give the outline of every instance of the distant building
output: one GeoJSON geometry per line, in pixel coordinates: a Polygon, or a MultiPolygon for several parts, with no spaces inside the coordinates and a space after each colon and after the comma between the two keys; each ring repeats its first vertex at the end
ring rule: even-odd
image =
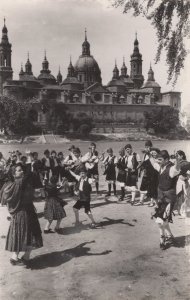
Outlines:
{"type": "Polygon", "coordinates": [[[36,113],[36,122],[40,125],[46,127],[46,119],[48,112],[44,112],[42,108],[44,101],[51,105],[52,103],[59,102],[65,103],[72,114],[76,115],[81,112],[85,113],[93,119],[95,123],[100,123],[103,119],[113,123],[142,120],[144,111],[150,110],[154,107],[159,107],[171,106],[177,109],[181,108],[181,94],[178,92],[168,92],[162,94],[160,85],[155,81],[154,74],[151,65],[148,74],[147,80],[144,84],[144,77],[142,73],[142,55],[139,50],[139,43],[136,35],[133,52],[131,56],[130,65],[130,75],[127,74],[127,69],[124,59],[120,73],[116,61],[113,71],[113,76],[107,85],[102,85],[101,71],[97,62],[91,54],[90,47],[85,29],[85,39],[82,45],[82,53],[79,57],[74,67],[70,58],[67,77],[63,79],[59,68],[57,77],[53,76],[50,71],[46,53],[42,62],[42,68],[38,76],[34,76],[32,70],[32,65],[30,61],[29,52],[24,70],[22,64],[18,80],[13,80],[13,73],[11,61],[12,46],[9,42],[8,37],[8,32],[4,19],[4,25],[2,31],[2,37],[0,45],[0,94],[14,97],[19,101],[27,100],[32,102],[34,107],[33,109],[36,113]]]}

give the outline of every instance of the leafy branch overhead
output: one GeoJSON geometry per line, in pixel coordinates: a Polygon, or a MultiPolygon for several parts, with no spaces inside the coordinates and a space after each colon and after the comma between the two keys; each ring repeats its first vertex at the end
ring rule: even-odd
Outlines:
{"type": "Polygon", "coordinates": [[[166,56],[166,61],[168,68],[168,82],[172,82],[174,86],[181,71],[184,67],[185,58],[189,54],[187,49],[185,45],[185,39],[190,37],[190,0],[164,0],[160,1],[156,0],[110,0],[114,7],[123,7],[123,13],[127,13],[132,10],[135,17],[141,15],[145,17],[150,20],[153,26],[156,30],[156,33],[158,41],[157,53],[156,55],[155,62],[157,63],[160,59],[162,51],[165,50],[166,56]]]}

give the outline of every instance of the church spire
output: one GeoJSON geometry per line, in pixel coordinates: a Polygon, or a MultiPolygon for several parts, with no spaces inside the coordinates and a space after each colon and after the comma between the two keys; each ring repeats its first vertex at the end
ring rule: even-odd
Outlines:
{"type": "Polygon", "coordinates": [[[46,73],[50,73],[49,68],[49,63],[46,56],[46,50],[44,50],[44,59],[42,63],[42,71],[46,73]]]}
{"type": "Polygon", "coordinates": [[[155,81],[154,75],[154,71],[152,69],[151,62],[150,64],[150,68],[148,72],[148,81],[155,81]]]}
{"type": "Polygon", "coordinates": [[[2,36],[0,46],[0,94],[3,93],[3,83],[7,80],[12,78],[13,73],[11,63],[11,57],[12,49],[11,51],[12,46],[10,42],[9,44],[8,37],[8,31],[6,25],[6,21],[4,17],[4,22],[2,30],[2,36]]]}
{"type": "Polygon", "coordinates": [[[33,75],[32,70],[32,65],[29,58],[29,51],[27,54],[27,61],[25,65],[25,73],[28,75],[33,75]]]}
{"type": "Polygon", "coordinates": [[[139,43],[137,37],[137,33],[135,33],[135,37],[133,53],[131,56],[131,74],[130,76],[133,81],[135,85],[135,88],[139,88],[143,85],[144,79],[144,78],[142,74],[142,56],[139,51],[139,43]]]}
{"type": "Polygon", "coordinates": [[[121,76],[127,76],[127,68],[125,64],[125,59],[123,56],[123,64],[121,68],[121,76]]]}
{"type": "Polygon", "coordinates": [[[90,56],[90,45],[87,39],[87,31],[85,27],[85,40],[82,45],[82,55],[85,56],[90,56]]]}
{"type": "Polygon", "coordinates": [[[61,84],[62,80],[62,75],[60,70],[60,66],[59,65],[59,69],[57,77],[57,83],[60,84],[61,84]]]}
{"type": "Polygon", "coordinates": [[[71,57],[70,55],[70,63],[68,67],[68,72],[67,77],[74,77],[75,75],[75,70],[72,64],[71,57]]]}
{"type": "Polygon", "coordinates": [[[112,79],[118,79],[119,77],[119,71],[117,67],[117,63],[115,59],[115,66],[113,70],[113,75],[112,79]]]}
{"type": "Polygon", "coordinates": [[[19,73],[19,77],[20,76],[24,75],[23,66],[22,62],[21,64],[21,69],[19,73]]]}
{"type": "Polygon", "coordinates": [[[6,20],[4,17],[4,25],[2,29],[2,36],[1,43],[9,43],[8,40],[8,31],[6,25],[6,20]]]}

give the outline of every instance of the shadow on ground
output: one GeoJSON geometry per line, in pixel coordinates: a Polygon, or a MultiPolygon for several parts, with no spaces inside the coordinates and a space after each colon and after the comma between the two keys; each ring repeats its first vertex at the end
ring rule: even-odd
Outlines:
{"type": "Polygon", "coordinates": [[[90,247],[84,247],[88,244],[91,244],[96,242],[94,240],[92,241],[82,243],[77,246],[73,248],[67,249],[63,251],[58,251],[41,255],[38,256],[32,260],[31,261],[30,268],[34,270],[35,269],[43,269],[51,267],[56,267],[70,261],[71,259],[80,257],[85,256],[95,256],[106,255],[112,252],[111,250],[106,250],[102,252],[98,253],[96,253],[88,252],[91,250],[90,247]]]}

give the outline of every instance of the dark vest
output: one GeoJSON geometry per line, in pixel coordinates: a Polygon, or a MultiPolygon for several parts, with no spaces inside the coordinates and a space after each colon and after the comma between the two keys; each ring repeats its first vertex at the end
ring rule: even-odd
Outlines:
{"type": "MultiPolygon", "coordinates": [[[[79,194],[81,202],[82,201],[90,201],[90,197],[92,189],[91,185],[88,180],[88,179],[84,181],[83,184],[83,191],[80,191],[79,189],[79,194]]],[[[80,187],[81,178],[78,183],[80,187]]]]}
{"type": "Polygon", "coordinates": [[[171,190],[176,188],[176,184],[177,180],[178,177],[176,176],[173,178],[172,179],[169,175],[170,168],[174,165],[172,163],[168,163],[168,165],[167,165],[165,170],[160,174],[159,175],[159,181],[158,188],[163,191],[166,191],[171,190]]]}

